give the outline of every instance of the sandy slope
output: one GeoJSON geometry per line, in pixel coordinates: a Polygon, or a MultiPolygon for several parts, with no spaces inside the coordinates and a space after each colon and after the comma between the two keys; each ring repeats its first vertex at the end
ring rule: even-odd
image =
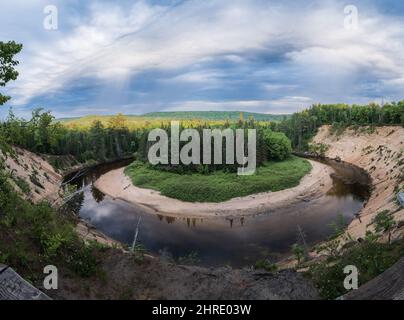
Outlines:
{"type": "Polygon", "coordinates": [[[16,185],[12,179],[9,181],[14,184],[16,191],[20,192],[24,197],[33,202],[39,202],[42,200],[46,200],[51,203],[55,203],[60,199],[59,194],[59,188],[62,181],[62,176],[56,172],[52,166],[42,157],[39,155],[17,147],[14,147],[15,152],[17,153],[17,157],[13,157],[9,155],[5,156],[5,164],[7,169],[13,176],[25,181],[30,188],[31,192],[29,194],[25,195],[21,189],[16,185]]]}
{"type": "Polygon", "coordinates": [[[228,201],[219,203],[190,203],[166,197],[156,191],[140,188],[133,185],[129,177],[125,176],[123,168],[111,171],[101,177],[95,182],[95,186],[104,193],[116,198],[124,200],[137,206],[141,206],[151,213],[165,214],[172,216],[203,217],[227,217],[241,215],[245,216],[262,213],[269,210],[274,210],[282,207],[289,206],[304,199],[313,199],[323,195],[332,187],[332,180],[330,176],[332,172],[331,168],[315,161],[311,161],[313,170],[303,178],[298,186],[293,188],[276,192],[271,192],[258,194],[245,197],[232,199],[228,201]]]}
{"type": "MultiPolygon", "coordinates": [[[[351,130],[346,130],[342,135],[338,135],[331,134],[329,126],[323,126],[319,131],[314,140],[315,143],[323,143],[329,146],[326,156],[332,158],[337,158],[365,169],[370,175],[373,181],[373,191],[367,204],[361,213],[361,219],[354,220],[350,225],[347,231],[352,237],[357,238],[364,236],[367,229],[371,228],[372,221],[379,211],[388,210],[394,214],[395,221],[399,222],[404,220],[404,210],[399,208],[395,201],[396,195],[396,188],[403,185],[403,181],[400,180],[404,172],[404,128],[400,127],[379,127],[374,133],[358,132],[351,130]]],[[[403,228],[396,230],[396,237],[404,235],[403,228]]]]}
{"type": "MultiPolygon", "coordinates": [[[[28,151],[18,147],[13,147],[18,157],[5,156],[5,165],[7,169],[13,177],[21,179],[27,183],[31,190],[27,195],[20,189],[13,179],[9,179],[9,181],[20,195],[32,203],[38,203],[42,201],[48,201],[51,205],[58,206],[62,201],[63,193],[60,188],[63,178],[46,160],[45,156],[28,151]]],[[[120,246],[119,243],[104,235],[86,222],[80,220],[76,227],[77,232],[85,241],[97,240],[99,243],[120,246]]]]}

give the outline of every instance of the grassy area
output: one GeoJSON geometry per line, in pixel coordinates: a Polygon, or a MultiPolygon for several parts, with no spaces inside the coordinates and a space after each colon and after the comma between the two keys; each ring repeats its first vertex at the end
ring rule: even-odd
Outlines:
{"type": "Polygon", "coordinates": [[[252,176],[239,176],[235,173],[215,172],[207,175],[201,174],[180,174],[163,171],[154,168],[148,164],[137,161],[126,168],[125,172],[132,180],[134,184],[140,187],[151,189],[159,191],[166,196],[189,202],[219,202],[228,200],[236,197],[240,197],[267,191],[277,191],[293,187],[299,184],[301,178],[311,170],[311,164],[306,160],[295,157],[291,157],[286,160],[281,162],[267,162],[265,165],[258,168],[256,174],[252,176]]]}

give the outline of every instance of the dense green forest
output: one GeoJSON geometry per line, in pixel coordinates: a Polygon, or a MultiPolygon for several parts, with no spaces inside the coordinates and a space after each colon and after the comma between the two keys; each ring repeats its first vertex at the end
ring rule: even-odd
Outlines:
{"type": "MultiPolygon", "coordinates": [[[[168,129],[168,123],[155,122],[151,127],[147,122],[144,127],[135,129],[128,127],[126,118],[122,115],[110,116],[105,124],[98,120],[93,121],[89,127],[84,128],[72,126],[66,126],[54,119],[50,112],[46,112],[41,109],[37,109],[33,112],[31,120],[25,120],[17,117],[10,111],[8,118],[0,124],[0,133],[2,137],[2,143],[14,144],[35,152],[57,155],[73,155],[81,162],[92,160],[104,161],[110,159],[115,159],[132,154],[138,150],[141,159],[145,159],[148,150],[147,135],[150,129],[157,126],[168,129]]],[[[233,121],[226,121],[222,123],[211,122],[187,121],[182,122],[183,128],[195,128],[200,131],[204,128],[258,128],[257,141],[257,163],[259,164],[267,160],[285,158],[285,152],[289,154],[286,138],[274,132],[284,133],[292,142],[293,148],[297,150],[305,150],[309,141],[320,126],[327,124],[337,129],[354,126],[404,125],[404,101],[382,105],[371,104],[365,106],[351,105],[315,105],[304,111],[294,114],[289,118],[279,122],[260,122],[253,118],[243,120],[233,121]],[[271,148],[270,144],[283,147],[271,148]]]]}
{"type": "MultiPolygon", "coordinates": [[[[236,130],[240,129],[244,130],[245,143],[244,148],[246,154],[248,149],[248,129],[256,129],[256,163],[258,167],[270,160],[283,160],[290,156],[292,149],[290,141],[283,132],[274,132],[268,128],[268,124],[263,124],[252,119],[246,121],[240,120],[237,122],[228,122],[219,127],[207,123],[198,125],[188,126],[180,125],[180,132],[185,129],[190,127],[198,131],[200,140],[199,143],[201,147],[199,156],[202,163],[203,155],[203,129],[231,129],[235,138],[236,130]]],[[[157,165],[158,168],[168,171],[181,173],[186,172],[193,172],[206,173],[219,170],[223,170],[231,172],[235,172],[240,165],[235,162],[232,164],[227,164],[226,154],[227,140],[224,135],[221,140],[222,144],[222,164],[214,164],[214,156],[213,151],[215,147],[214,139],[211,139],[211,148],[212,152],[211,159],[211,164],[187,165],[179,164],[157,165]]],[[[148,135],[149,131],[145,130],[141,135],[137,144],[138,146],[137,159],[144,162],[148,162],[148,155],[150,147],[155,143],[148,141],[148,135]]],[[[169,124],[161,126],[168,134],[169,144],[169,151],[171,147],[171,133],[169,124]]],[[[232,159],[236,159],[236,146],[233,138],[234,145],[234,149],[232,153],[232,159]]],[[[180,150],[184,145],[188,142],[180,142],[180,150]]],[[[171,155],[168,153],[169,163],[171,163],[171,155]]]]}
{"type": "Polygon", "coordinates": [[[290,118],[278,123],[275,122],[271,123],[270,128],[275,131],[279,131],[283,132],[291,139],[293,147],[298,150],[306,150],[308,142],[315,134],[318,128],[323,125],[332,125],[335,130],[343,129],[349,126],[367,126],[398,125],[404,126],[404,101],[397,102],[399,103],[394,102],[386,104],[382,106],[375,104],[371,104],[362,106],[358,105],[335,104],[327,105],[314,105],[310,108],[301,112],[296,113],[290,118]]]}
{"type": "Polygon", "coordinates": [[[32,117],[29,121],[16,117],[11,110],[6,120],[0,124],[0,134],[4,142],[21,147],[34,152],[52,155],[72,155],[80,162],[85,162],[91,160],[102,162],[109,160],[118,159],[132,154],[136,149],[136,142],[139,132],[131,131],[124,125],[124,121],[120,116],[112,117],[107,128],[100,121],[95,121],[88,130],[66,128],[60,122],[55,122],[53,117],[50,112],[46,112],[41,109],[37,109],[32,113],[32,117]]]}
{"type": "MultiPolygon", "coordinates": [[[[11,110],[6,120],[0,124],[0,133],[6,143],[18,146],[34,152],[52,155],[72,155],[80,162],[85,162],[91,160],[102,162],[109,160],[117,159],[131,155],[136,152],[140,160],[147,160],[148,150],[152,144],[148,140],[149,129],[129,130],[125,124],[125,118],[120,115],[110,117],[108,125],[104,126],[100,121],[94,121],[88,129],[76,128],[69,128],[56,121],[50,112],[46,112],[41,109],[33,111],[31,120],[26,120],[16,117],[11,110]]],[[[234,130],[238,128],[249,129],[257,129],[257,164],[259,165],[268,160],[283,160],[292,152],[290,142],[283,133],[270,131],[267,124],[262,124],[251,119],[246,121],[228,122],[223,127],[234,130]]],[[[224,166],[213,166],[207,167],[184,166],[170,167],[181,172],[185,170],[198,171],[212,171],[213,168],[222,170],[224,166]]],[[[181,129],[194,128],[198,130],[202,139],[202,130],[208,128],[213,129],[219,127],[205,123],[191,123],[182,124],[181,129]]],[[[162,128],[170,132],[170,126],[162,124],[162,128]]],[[[225,159],[225,149],[223,149],[223,159],[225,159]]],[[[223,139],[223,148],[227,145],[223,139]]],[[[234,169],[239,165],[235,164],[234,169]]]]}

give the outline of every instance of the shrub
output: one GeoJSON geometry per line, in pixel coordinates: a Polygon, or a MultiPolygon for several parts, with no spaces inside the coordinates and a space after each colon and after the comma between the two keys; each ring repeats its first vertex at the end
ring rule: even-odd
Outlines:
{"type": "Polygon", "coordinates": [[[284,133],[269,131],[271,130],[265,130],[264,133],[263,138],[265,142],[268,154],[268,158],[274,160],[283,160],[290,156],[292,149],[291,141],[288,139],[284,133]]]}
{"type": "Polygon", "coordinates": [[[255,269],[260,269],[265,270],[272,273],[277,271],[278,269],[276,265],[277,264],[272,263],[269,259],[261,259],[256,262],[254,266],[255,269]]]}

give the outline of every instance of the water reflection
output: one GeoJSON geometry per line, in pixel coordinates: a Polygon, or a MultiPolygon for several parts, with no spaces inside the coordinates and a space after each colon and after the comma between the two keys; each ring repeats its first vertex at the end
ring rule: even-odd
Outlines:
{"type": "Polygon", "coordinates": [[[92,184],[91,188],[91,192],[94,199],[97,203],[101,203],[104,199],[105,195],[94,186],[92,184]]]}
{"type": "Polygon", "coordinates": [[[228,219],[218,218],[178,218],[162,215],[157,216],[148,214],[123,201],[104,195],[93,186],[92,182],[101,174],[112,169],[126,164],[119,163],[105,167],[100,167],[74,182],[83,189],[79,197],[73,201],[82,217],[90,222],[109,236],[120,241],[128,244],[132,242],[138,219],[142,218],[140,227],[139,240],[148,250],[155,253],[168,252],[174,257],[182,257],[197,252],[200,264],[209,266],[230,265],[237,267],[248,265],[265,256],[275,260],[279,259],[290,252],[290,247],[297,242],[298,226],[305,233],[308,245],[312,245],[329,236],[332,232],[330,225],[341,212],[347,222],[351,221],[360,210],[368,192],[368,188],[360,183],[363,173],[348,168],[346,177],[344,167],[338,167],[337,173],[333,178],[333,187],[325,197],[308,202],[302,201],[295,206],[276,211],[269,214],[228,219]]]}

